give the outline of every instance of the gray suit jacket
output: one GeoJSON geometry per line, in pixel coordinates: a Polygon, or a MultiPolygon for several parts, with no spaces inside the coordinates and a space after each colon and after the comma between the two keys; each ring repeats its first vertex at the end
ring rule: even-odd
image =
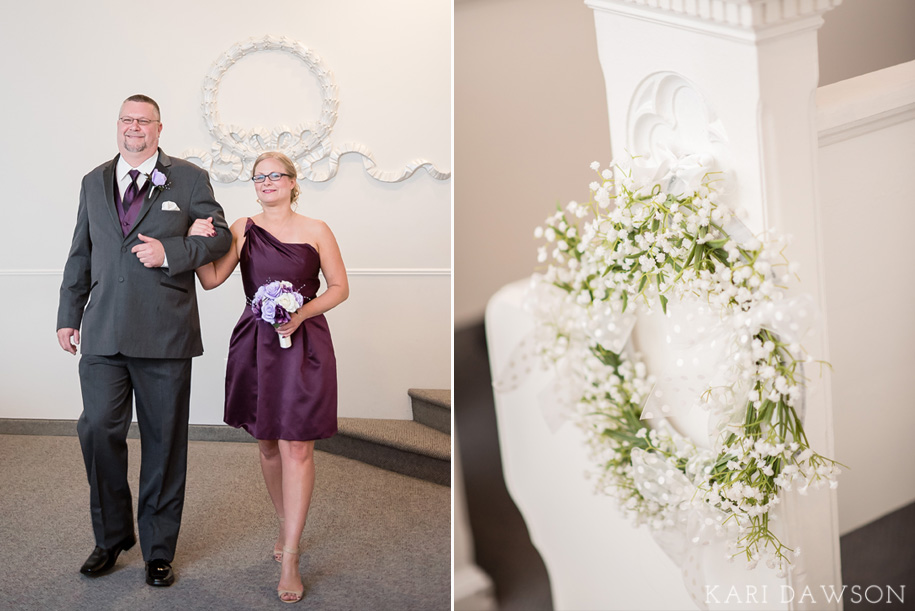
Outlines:
{"type": "Polygon", "coordinates": [[[81,328],[81,352],[85,355],[113,355],[117,353],[132,357],[153,358],[189,358],[203,353],[197,304],[194,269],[225,254],[231,245],[231,236],[221,206],[216,202],[207,172],[184,160],[168,158],[160,149],[156,168],[168,177],[167,189],[151,189],[144,199],[137,219],[128,236],[123,236],[115,203],[115,170],[118,157],[94,169],[83,178],[75,229],[60,291],[57,328],[81,328]],[[146,268],[130,250],[141,242],[138,233],[161,240],[166,253],[168,268],[146,268]],[[196,219],[212,217],[217,233],[216,238],[186,237],[187,230],[196,219]]]}

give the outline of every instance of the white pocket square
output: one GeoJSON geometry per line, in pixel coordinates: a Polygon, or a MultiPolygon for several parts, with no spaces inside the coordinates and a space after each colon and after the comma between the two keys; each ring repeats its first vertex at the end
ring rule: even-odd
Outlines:
{"type": "Polygon", "coordinates": [[[165,201],[162,205],[162,211],[180,211],[180,209],[176,203],[172,201],[165,201]]]}

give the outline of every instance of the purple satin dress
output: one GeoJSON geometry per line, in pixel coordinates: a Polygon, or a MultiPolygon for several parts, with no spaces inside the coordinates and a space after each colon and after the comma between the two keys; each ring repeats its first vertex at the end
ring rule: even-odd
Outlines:
{"type": "MultiPolygon", "coordinates": [[[[226,375],[225,422],[234,427],[244,429],[259,440],[313,440],[331,437],[337,432],[337,388],[335,355],[327,322],[323,314],[308,319],[292,334],[292,348],[280,348],[278,334],[271,324],[256,318],[247,304],[231,336],[226,375]]],[[[315,297],[319,288],[320,257],[315,248],[309,244],[288,244],[280,241],[248,218],[245,230],[246,239],[239,257],[245,294],[250,301],[260,285],[277,280],[288,280],[308,300],[315,297]]]]}

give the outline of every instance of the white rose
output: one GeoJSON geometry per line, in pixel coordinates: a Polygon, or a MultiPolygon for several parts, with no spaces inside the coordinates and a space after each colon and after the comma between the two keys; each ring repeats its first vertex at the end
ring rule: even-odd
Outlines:
{"type": "Polygon", "coordinates": [[[290,293],[284,293],[278,297],[275,301],[276,304],[284,308],[288,313],[294,313],[298,308],[298,304],[294,296],[290,293]]]}

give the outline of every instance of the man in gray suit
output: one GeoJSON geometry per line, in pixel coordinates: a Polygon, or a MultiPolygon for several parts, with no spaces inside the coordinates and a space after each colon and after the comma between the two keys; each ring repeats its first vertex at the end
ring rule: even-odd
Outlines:
{"type": "Polygon", "coordinates": [[[79,368],[83,407],[77,426],[91,491],[91,514],[96,546],[80,571],[93,577],[111,570],[119,554],[135,545],[131,492],[127,480],[127,433],[132,417],[132,395],[136,397],[136,409],[141,437],[141,462],[137,523],[148,585],[169,586],[175,581],[172,567],[184,501],[191,370],[191,358],[203,353],[195,287],[195,268],[221,257],[229,249],[232,238],[205,171],[186,161],[169,157],[157,146],[162,126],[158,104],[146,95],[134,95],[123,102],[117,123],[118,156],[89,172],[82,180],[76,225],[60,291],[57,330],[60,347],[74,355],[82,338],[79,368]],[[198,218],[211,218],[217,237],[185,237],[189,226],[198,218]]]}

